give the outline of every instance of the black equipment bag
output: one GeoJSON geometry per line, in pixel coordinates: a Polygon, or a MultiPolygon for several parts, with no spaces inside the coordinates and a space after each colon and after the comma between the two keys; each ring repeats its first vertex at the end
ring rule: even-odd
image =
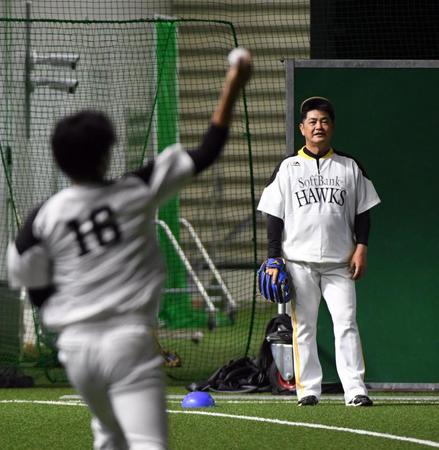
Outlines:
{"type": "MultiPolygon", "coordinates": [[[[283,380],[273,359],[271,348],[272,343],[292,344],[292,326],[291,317],[286,314],[279,314],[270,320],[265,331],[265,337],[258,354],[257,358],[243,357],[229,361],[222,367],[218,369],[206,380],[191,383],[186,387],[190,391],[207,391],[229,393],[271,392],[276,395],[292,395],[296,394],[295,385],[295,380],[283,380]]],[[[340,383],[322,384],[322,393],[339,393],[344,391],[340,383]]]]}

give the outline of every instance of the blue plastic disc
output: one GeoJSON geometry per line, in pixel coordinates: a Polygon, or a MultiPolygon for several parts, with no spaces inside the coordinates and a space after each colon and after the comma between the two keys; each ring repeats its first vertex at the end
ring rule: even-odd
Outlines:
{"type": "Polygon", "coordinates": [[[194,391],[186,395],[183,399],[181,405],[184,408],[197,408],[210,407],[215,406],[215,402],[209,393],[200,391],[194,391]]]}

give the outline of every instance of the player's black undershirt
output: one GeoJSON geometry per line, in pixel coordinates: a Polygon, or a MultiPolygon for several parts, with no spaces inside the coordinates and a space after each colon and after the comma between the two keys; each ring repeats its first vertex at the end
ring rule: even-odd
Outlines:
{"type": "Polygon", "coordinates": [[[361,244],[368,245],[368,240],[370,231],[371,223],[370,214],[369,210],[355,216],[354,229],[356,241],[357,244],[361,244]]]}
{"type": "Polygon", "coordinates": [[[46,300],[56,292],[56,290],[54,286],[47,286],[49,287],[40,288],[36,288],[28,289],[28,296],[30,301],[34,306],[41,307],[46,300]]]}
{"type": "Polygon", "coordinates": [[[194,150],[189,150],[188,153],[193,160],[195,167],[195,173],[197,174],[211,165],[219,156],[227,140],[229,129],[228,127],[222,127],[212,124],[211,124],[198,148],[194,150]]]}
{"type": "Polygon", "coordinates": [[[26,250],[37,244],[41,241],[37,238],[36,238],[33,232],[33,224],[36,217],[42,205],[41,203],[31,211],[23,225],[20,230],[15,240],[17,251],[21,256],[26,250]]]}
{"type": "MultiPolygon", "coordinates": [[[[268,242],[267,258],[274,258],[282,256],[282,236],[284,228],[284,221],[277,217],[267,214],[267,244],[268,242]]],[[[369,210],[355,216],[354,228],[356,243],[361,244],[368,245],[368,241],[371,223],[370,218],[370,214],[369,210]]]]}
{"type": "Polygon", "coordinates": [[[282,256],[282,236],[284,228],[284,221],[277,217],[267,214],[267,233],[268,253],[267,258],[274,258],[282,256]]]}
{"type": "MultiPolygon", "coordinates": [[[[187,152],[194,162],[195,170],[195,174],[197,174],[209,167],[219,156],[227,140],[229,129],[228,127],[221,127],[211,124],[203,138],[203,139],[200,145],[197,149],[188,150],[187,152]]],[[[152,159],[139,169],[130,173],[139,177],[147,184],[148,184],[154,169],[154,160],[152,159]]]]}

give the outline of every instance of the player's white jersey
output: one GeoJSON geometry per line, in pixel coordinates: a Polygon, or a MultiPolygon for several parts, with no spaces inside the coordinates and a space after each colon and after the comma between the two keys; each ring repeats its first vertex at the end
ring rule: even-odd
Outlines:
{"type": "Polygon", "coordinates": [[[284,220],[284,228],[282,245],[283,257],[290,261],[323,262],[343,263],[349,261],[355,246],[354,226],[355,216],[368,210],[381,202],[372,183],[364,174],[354,159],[330,150],[325,156],[317,159],[307,154],[303,147],[298,153],[283,160],[271,181],[265,188],[258,205],[258,210],[284,220]]]}
{"type": "Polygon", "coordinates": [[[137,173],[106,183],[83,185],[73,185],[54,195],[41,206],[32,221],[29,242],[19,250],[16,244],[11,243],[8,250],[9,279],[12,287],[42,288],[53,284],[54,292],[43,305],[41,311],[44,324],[49,328],[58,331],[69,325],[83,322],[104,320],[120,313],[139,313],[153,325],[157,316],[164,279],[163,264],[157,242],[155,221],[156,207],[179,189],[194,174],[194,164],[190,156],[177,144],[165,150],[151,163],[137,173]]]}

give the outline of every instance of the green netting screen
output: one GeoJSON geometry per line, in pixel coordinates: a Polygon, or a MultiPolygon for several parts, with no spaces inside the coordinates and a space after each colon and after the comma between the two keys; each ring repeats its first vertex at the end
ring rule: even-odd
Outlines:
{"type": "MultiPolygon", "coordinates": [[[[439,3],[428,0],[324,0],[240,0],[132,0],[125,2],[110,0],[85,1],[41,0],[32,4],[30,33],[26,26],[26,1],[3,0],[0,5],[0,138],[3,169],[0,173],[0,278],[2,282],[0,310],[0,366],[24,366],[23,348],[30,350],[37,359],[42,357],[34,349],[36,334],[29,305],[7,289],[4,259],[7,240],[15,234],[16,218],[23,218],[32,205],[66,185],[66,181],[57,174],[49,157],[48,140],[50,127],[57,118],[80,107],[95,107],[105,110],[115,122],[119,136],[111,171],[113,176],[137,166],[143,159],[158,152],[166,135],[160,131],[167,128],[188,148],[197,145],[222,83],[228,51],[238,43],[253,50],[256,70],[246,93],[246,104],[240,103],[229,143],[220,164],[213,167],[163,209],[158,218],[171,214],[171,226],[215,308],[215,328],[210,329],[207,303],[168,237],[159,229],[161,245],[171,271],[160,317],[162,326],[159,336],[163,345],[182,354],[184,367],[170,370],[169,374],[178,378],[199,378],[238,354],[257,354],[268,320],[277,312],[275,306],[253,301],[255,260],[259,263],[265,257],[266,237],[263,217],[253,215],[253,207],[273,169],[286,152],[285,123],[285,59],[332,58],[439,59],[439,3]],[[35,52],[72,52],[81,56],[77,68],[37,65],[31,74],[41,79],[77,79],[79,83],[75,95],[41,86],[26,98],[25,67],[25,50],[28,37],[35,52]],[[182,219],[188,220],[203,243],[237,306],[235,314],[230,314],[230,301],[206,262],[182,219]],[[198,346],[190,340],[196,331],[202,331],[205,337],[198,346]],[[169,52],[162,35],[171,36],[176,53],[169,52]],[[159,89],[160,67],[166,75],[159,89]]],[[[50,355],[44,355],[48,365],[53,362],[50,355]]]]}
{"type": "MultiPolygon", "coordinates": [[[[6,280],[4,253],[7,242],[32,207],[68,184],[53,164],[48,143],[55,120],[64,115],[83,108],[97,108],[106,112],[114,122],[118,136],[110,168],[111,176],[118,176],[136,167],[179,140],[188,148],[196,148],[207,128],[227,70],[227,54],[237,43],[233,24],[221,21],[171,21],[162,19],[125,21],[68,21],[11,19],[0,22],[4,35],[21,36],[8,41],[6,62],[2,71],[3,102],[0,111],[2,126],[1,142],[4,215],[1,228],[3,248],[2,279],[6,280]],[[197,49],[191,52],[184,40],[192,40],[191,31],[200,26],[207,30],[210,37],[202,44],[213,49],[209,58],[203,58],[203,69],[210,68],[211,76],[193,78],[183,73],[197,68],[197,49]],[[75,60],[73,64],[61,65],[59,59],[75,60]]],[[[236,117],[225,153],[220,162],[160,208],[157,215],[157,231],[168,274],[160,316],[159,340],[162,346],[180,355],[184,363],[173,375],[184,378],[207,374],[229,359],[247,353],[254,319],[255,223],[253,179],[248,115],[244,95],[236,108],[236,117]]],[[[31,311],[26,300],[21,301],[5,287],[11,300],[1,302],[2,315],[11,325],[0,330],[0,365],[14,365],[29,361],[30,354],[40,354],[37,363],[50,366],[56,362],[53,348],[54,336],[42,329],[35,311],[31,311]],[[24,319],[11,322],[11,316],[24,319]]]]}

